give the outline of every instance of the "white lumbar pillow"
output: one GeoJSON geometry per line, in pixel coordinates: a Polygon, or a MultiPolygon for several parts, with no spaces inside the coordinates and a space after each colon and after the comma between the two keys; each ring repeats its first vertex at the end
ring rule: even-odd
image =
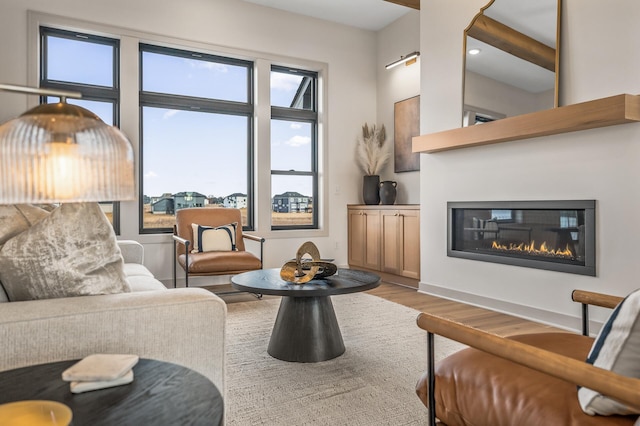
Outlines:
{"type": "Polygon", "coordinates": [[[226,225],[215,227],[192,224],[194,239],[194,246],[192,253],[219,251],[236,251],[236,236],[237,222],[226,225]]]}

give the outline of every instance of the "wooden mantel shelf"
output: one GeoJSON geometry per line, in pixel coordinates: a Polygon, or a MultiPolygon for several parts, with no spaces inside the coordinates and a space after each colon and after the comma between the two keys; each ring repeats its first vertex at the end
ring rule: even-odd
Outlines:
{"type": "Polygon", "coordinates": [[[482,124],[413,137],[412,142],[412,152],[432,153],[449,150],[538,137],[640,121],[640,96],[636,95],[623,94],[614,96],[537,112],[516,116],[482,124]]]}

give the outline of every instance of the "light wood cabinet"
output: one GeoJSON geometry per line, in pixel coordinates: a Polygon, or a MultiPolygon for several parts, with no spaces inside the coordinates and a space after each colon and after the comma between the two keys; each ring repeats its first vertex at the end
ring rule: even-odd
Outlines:
{"type": "Polygon", "coordinates": [[[348,260],[351,267],[371,270],[384,273],[383,279],[390,281],[417,287],[420,276],[419,205],[380,205],[376,206],[360,205],[348,205],[348,260]]]}
{"type": "Polygon", "coordinates": [[[362,267],[375,270],[379,270],[380,266],[380,212],[375,210],[366,209],[348,208],[348,226],[349,230],[348,237],[348,259],[349,265],[362,267]]]}

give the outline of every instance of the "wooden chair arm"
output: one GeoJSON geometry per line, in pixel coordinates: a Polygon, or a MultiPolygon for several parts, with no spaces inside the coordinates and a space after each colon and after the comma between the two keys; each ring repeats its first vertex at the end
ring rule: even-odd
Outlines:
{"type": "Polygon", "coordinates": [[[597,306],[614,309],[623,299],[623,297],[616,296],[593,292],[581,290],[574,290],[572,293],[572,300],[579,303],[597,306]]]}
{"type": "Polygon", "coordinates": [[[261,268],[265,267],[264,266],[263,260],[264,248],[265,238],[257,236],[251,234],[247,234],[243,233],[242,235],[244,240],[245,238],[254,241],[261,243],[260,244],[260,257],[259,257],[261,264],[261,268]]]}
{"type": "Polygon", "coordinates": [[[184,245],[188,248],[189,245],[191,244],[189,240],[178,236],[176,235],[172,235],[173,240],[179,243],[184,245]]]}
{"type": "Polygon", "coordinates": [[[572,293],[572,300],[582,304],[582,335],[589,336],[589,305],[591,305],[613,309],[624,299],[622,297],[581,290],[574,290],[572,293]]]}
{"type": "Polygon", "coordinates": [[[640,379],[627,377],[599,368],[587,363],[532,346],[483,331],[449,320],[426,313],[420,313],[417,319],[418,326],[430,333],[440,335],[494,355],[572,383],[594,390],[635,408],[640,410],[640,379]]]}
{"type": "Polygon", "coordinates": [[[265,238],[249,234],[247,234],[243,233],[242,237],[250,240],[259,242],[263,243],[265,242],[265,238]]]}

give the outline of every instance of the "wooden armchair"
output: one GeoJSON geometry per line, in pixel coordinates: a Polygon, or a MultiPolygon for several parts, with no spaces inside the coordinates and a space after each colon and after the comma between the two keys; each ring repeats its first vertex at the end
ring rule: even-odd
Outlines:
{"type": "Polygon", "coordinates": [[[173,269],[174,287],[176,287],[177,273],[176,263],[180,265],[185,273],[185,286],[189,287],[189,276],[208,276],[233,275],[253,270],[262,269],[263,250],[265,238],[243,233],[242,226],[241,213],[239,209],[225,208],[203,207],[199,208],[186,208],[176,211],[176,224],[174,228],[174,255],[175,259],[173,269]],[[224,249],[203,250],[195,244],[194,231],[199,226],[205,228],[219,228],[235,223],[235,237],[231,239],[236,246],[224,249]],[[245,240],[250,240],[260,244],[260,258],[245,249],[245,240]]]}
{"type": "Polygon", "coordinates": [[[569,332],[529,334],[505,338],[422,312],[417,319],[418,326],[428,332],[428,369],[418,382],[416,391],[421,401],[429,408],[429,425],[436,425],[436,418],[445,425],[519,425],[629,425],[640,424],[637,415],[590,416],[583,412],[578,401],[577,385],[594,390],[636,409],[640,409],[640,379],[623,376],[585,362],[594,340],[588,336],[588,304],[611,308],[615,307],[623,298],[576,290],[572,296],[573,300],[583,304],[583,336],[569,332]],[[434,333],[455,340],[471,347],[453,354],[434,365],[434,333]]]}

